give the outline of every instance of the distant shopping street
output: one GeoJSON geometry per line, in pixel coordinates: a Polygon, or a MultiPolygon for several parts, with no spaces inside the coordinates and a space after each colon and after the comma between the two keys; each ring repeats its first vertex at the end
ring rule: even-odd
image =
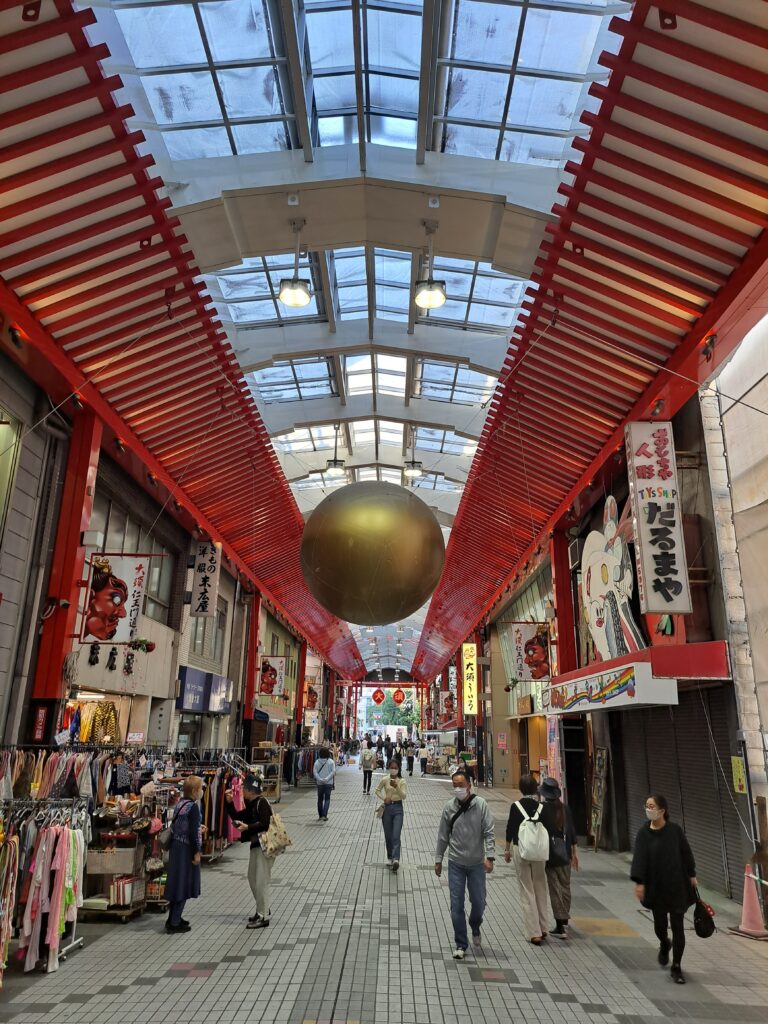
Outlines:
{"type": "Polygon", "coordinates": [[[652,924],[633,898],[626,859],[619,855],[584,852],[573,885],[574,900],[571,939],[532,947],[523,932],[514,868],[501,858],[509,797],[487,790],[496,819],[500,855],[488,884],[488,905],[481,952],[470,951],[462,963],[453,962],[447,880],[434,877],[433,862],[438,817],[450,790],[444,779],[409,779],[400,874],[388,871],[380,821],[374,817],[374,798],[363,796],[362,773],[354,766],[340,769],[327,823],[317,821],[314,789],[289,790],[278,807],[295,844],[274,866],[270,928],[246,931],[252,901],[246,880],[247,850],[232,847],[218,863],[203,870],[203,896],[186,907],[192,930],[186,935],[165,935],[162,916],[146,915],[125,925],[84,926],[86,943],[57,974],[25,976],[11,965],[0,1005],[0,1022],[16,1024],[152,1024],[163,1021],[191,1024],[471,1024],[516,1021],[563,1021],[608,1024],[649,1024],[674,1019],[719,1024],[768,1020],[768,945],[729,936],[726,924],[738,921],[738,905],[718,911],[719,933],[705,942],[688,931],[687,986],[676,987],[657,963],[652,924]]]}

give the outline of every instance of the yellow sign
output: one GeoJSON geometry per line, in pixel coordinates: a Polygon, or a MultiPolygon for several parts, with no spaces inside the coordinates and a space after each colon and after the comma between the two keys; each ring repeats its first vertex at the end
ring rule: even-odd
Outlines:
{"type": "Polygon", "coordinates": [[[464,643],[462,647],[463,689],[463,715],[476,715],[478,708],[477,664],[477,654],[476,643],[464,643]]]}
{"type": "Polygon", "coordinates": [[[731,756],[732,768],[733,786],[736,793],[747,794],[744,761],[741,756],[731,756]]]}

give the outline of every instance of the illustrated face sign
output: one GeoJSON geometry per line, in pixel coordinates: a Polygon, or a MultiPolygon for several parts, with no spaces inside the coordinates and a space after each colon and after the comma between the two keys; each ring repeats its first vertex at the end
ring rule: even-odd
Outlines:
{"type": "Polygon", "coordinates": [[[269,696],[282,696],[285,691],[285,667],[286,659],[281,657],[262,658],[260,684],[260,693],[269,696]]]}
{"type": "Polygon", "coordinates": [[[603,532],[593,531],[587,537],[581,563],[581,585],[584,614],[600,660],[608,660],[638,651],[646,646],[642,633],[633,616],[631,603],[634,587],[634,573],[630,554],[626,542],[619,532],[617,503],[610,495],[605,502],[603,532]]]}
{"type": "Polygon", "coordinates": [[[126,644],[136,637],[138,630],[138,621],[142,612],[144,592],[150,556],[142,555],[100,554],[92,556],[87,603],[83,613],[81,638],[82,642],[97,641],[110,641],[114,644],[126,644]]]}

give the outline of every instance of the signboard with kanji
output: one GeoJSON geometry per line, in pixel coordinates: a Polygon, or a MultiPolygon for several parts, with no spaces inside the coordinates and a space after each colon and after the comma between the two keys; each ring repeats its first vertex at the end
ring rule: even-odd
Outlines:
{"type": "Polygon", "coordinates": [[[381,688],[377,688],[372,692],[371,698],[376,705],[381,705],[386,698],[386,694],[381,688]]]}
{"type": "Polygon", "coordinates": [[[259,694],[275,697],[282,696],[285,692],[286,657],[262,656],[261,665],[259,694]]]}
{"type": "Polygon", "coordinates": [[[210,617],[216,615],[221,545],[210,542],[200,541],[193,544],[194,563],[192,589],[191,616],[210,617]]]}
{"type": "Polygon", "coordinates": [[[82,642],[109,641],[113,644],[127,644],[138,637],[138,623],[143,611],[143,598],[152,555],[107,553],[94,554],[91,558],[87,601],[83,614],[81,637],[82,642]]]}
{"type": "Polygon", "coordinates": [[[675,450],[671,423],[636,421],[627,424],[625,430],[628,469],[633,516],[638,588],[642,613],[689,614],[692,609],[682,523],[682,507],[678,483],[675,450]]]}
{"type": "Polygon", "coordinates": [[[477,715],[478,702],[477,669],[477,649],[475,643],[464,643],[462,647],[463,691],[463,715],[477,715]]]}
{"type": "Polygon", "coordinates": [[[398,688],[392,694],[395,704],[399,706],[402,705],[405,700],[405,694],[403,690],[398,688]]]}

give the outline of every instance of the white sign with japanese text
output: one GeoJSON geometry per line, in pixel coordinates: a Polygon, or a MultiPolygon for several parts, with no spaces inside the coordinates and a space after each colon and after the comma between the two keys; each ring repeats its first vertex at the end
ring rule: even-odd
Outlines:
{"type": "Polygon", "coordinates": [[[639,599],[642,613],[689,614],[692,609],[682,522],[682,506],[678,483],[674,442],[671,423],[636,421],[627,424],[625,430],[628,469],[633,516],[639,599]]]}
{"type": "Polygon", "coordinates": [[[129,643],[138,637],[138,623],[143,611],[143,601],[150,560],[154,556],[137,554],[127,555],[107,552],[93,555],[90,560],[90,573],[88,583],[88,595],[83,616],[81,638],[83,642],[108,641],[115,645],[129,643]]]}
{"type": "Polygon", "coordinates": [[[477,648],[475,643],[463,643],[462,648],[463,703],[463,715],[477,715],[478,694],[477,675],[477,648]]]}
{"type": "Polygon", "coordinates": [[[220,569],[221,544],[216,544],[209,541],[200,541],[193,544],[194,560],[192,590],[191,615],[202,617],[211,617],[215,615],[217,610],[217,599],[220,569]]]}

